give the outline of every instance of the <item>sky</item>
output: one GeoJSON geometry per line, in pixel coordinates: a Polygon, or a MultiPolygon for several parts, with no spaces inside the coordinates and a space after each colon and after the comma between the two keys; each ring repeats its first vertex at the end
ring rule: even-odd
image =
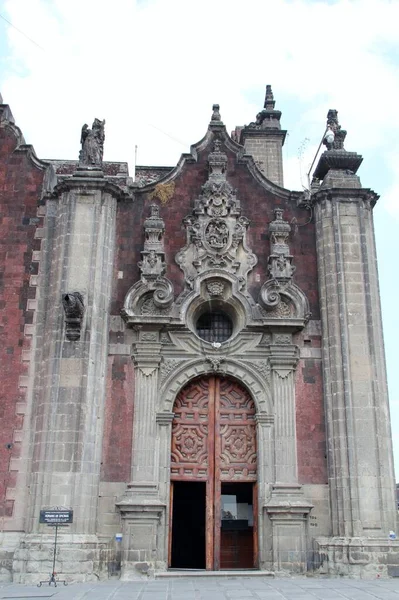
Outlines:
{"type": "Polygon", "coordinates": [[[277,109],[283,111],[282,124],[288,133],[284,149],[285,187],[300,190],[307,186],[306,176],[324,131],[328,108],[338,109],[341,126],[348,131],[345,148],[363,154],[364,160],[359,172],[363,186],[373,188],[381,197],[374,211],[396,471],[399,481],[399,370],[397,366],[399,280],[394,244],[399,228],[399,125],[398,110],[399,88],[399,0],[121,0],[0,0],[0,90],[27,142],[33,144],[39,158],[78,159],[81,126],[97,117],[106,120],[105,160],[127,161],[133,173],[136,145],[138,165],[175,165],[181,155],[205,134],[214,103],[218,103],[228,131],[253,120],[263,107],[265,84],[272,84],[277,109]]]}

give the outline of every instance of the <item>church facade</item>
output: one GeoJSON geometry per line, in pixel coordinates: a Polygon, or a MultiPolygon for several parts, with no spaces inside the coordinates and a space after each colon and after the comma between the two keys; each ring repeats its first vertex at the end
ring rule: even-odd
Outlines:
{"type": "Polygon", "coordinates": [[[24,140],[7,105],[1,104],[0,138],[1,260],[2,277],[0,290],[2,383],[1,390],[1,579],[37,583],[52,570],[54,529],[39,521],[41,510],[73,511],[73,521],[58,531],[57,574],[68,580],[92,580],[119,575],[125,580],[153,576],[168,569],[229,570],[366,576],[389,575],[399,562],[399,543],[392,539],[397,517],[391,437],[372,213],[378,195],[362,186],[357,172],[363,157],[344,149],[345,132],[339,125],[336,111],[329,111],[323,151],[310,190],[300,193],[284,189],[282,152],[285,136],[270,86],[266,86],[265,105],[255,121],[228,134],[216,104],[205,136],[174,167],[137,167],[135,182],[129,177],[126,163],[103,162],[104,120],[83,126],[79,161],[41,160],[24,140]]]}

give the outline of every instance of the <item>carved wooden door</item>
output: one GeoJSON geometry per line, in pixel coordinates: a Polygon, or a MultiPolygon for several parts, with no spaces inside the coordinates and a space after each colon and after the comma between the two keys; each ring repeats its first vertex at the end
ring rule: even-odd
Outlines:
{"type": "MultiPolygon", "coordinates": [[[[174,409],[175,416],[172,428],[171,473],[173,504],[173,482],[206,482],[205,523],[205,537],[206,569],[215,569],[224,568],[220,561],[223,540],[232,539],[232,531],[225,535],[226,518],[222,516],[231,513],[223,509],[226,499],[232,498],[235,490],[242,496],[243,486],[237,485],[232,487],[232,483],[245,484],[251,488],[253,500],[249,506],[256,516],[256,494],[257,462],[255,416],[254,402],[246,389],[236,382],[226,378],[213,376],[200,378],[193,381],[180,392],[176,399],[174,409]],[[227,491],[223,494],[223,485],[227,491]]],[[[253,558],[251,567],[256,566],[256,517],[251,528],[253,558]]],[[[171,508],[171,520],[178,518],[171,508]]],[[[234,523],[230,523],[230,529],[234,531],[234,523]]],[[[228,548],[224,548],[224,555],[228,555],[228,548]]],[[[173,535],[172,522],[169,536],[173,535]]],[[[237,525],[240,519],[234,516],[237,525]]]]}

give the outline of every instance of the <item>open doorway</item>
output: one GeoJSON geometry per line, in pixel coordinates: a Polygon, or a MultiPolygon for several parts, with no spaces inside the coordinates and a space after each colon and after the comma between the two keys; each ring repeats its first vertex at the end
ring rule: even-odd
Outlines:
{"type": "Polygon", "coordinates": [[[255,404],[247,390],[237,381],[225,377],[208,376],[194,379],[177,396],[174,407],[175,416],[172,427],[171,454],[171,491],[169,549],[169,567],[176,568],[217,570],[224,569],[252,569],[258,567],[257,544],[257,462],[255,404]]]}
{"type": "Polygon", "coordinates": [[[173,482],[172,535],[171,562],[171,568],[192,569],[205,569],[205,521],[206,499],[206,482],[173,482]]]}

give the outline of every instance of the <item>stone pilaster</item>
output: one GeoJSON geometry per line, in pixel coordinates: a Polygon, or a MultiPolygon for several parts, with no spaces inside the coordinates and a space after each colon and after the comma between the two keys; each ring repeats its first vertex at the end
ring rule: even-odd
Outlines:
{"type": "Polygon", "coordinates": [[[275,416],[275,483],[297,483],[297,458],[296,437],[295,404],[294,372],[298,359],[298,348],[292,345],[292,335],[287,333],[274,334],[273,343],[271,350],[270,363],[272,370],[272,382],[275,416]]]}
{"type": "Polygon", "coordinates": [[[159,367],[161,361],[159,337],[159,331],[144,331],[138,328],[138,341],[134,344],[133,357],[136,369],[132,459],[132,471],[131,480],[124,495],[117,503],[122,516],[123,525],[122,576],[124,580],[146,574],[165,559],[165,542],[159,538],[166,519],[166,500],[160,499],[159,480],[159,451],[160,441],[157,430],[158,383],[159,367]]]}
{"type": "Polygon", "coordinates": [[[134,362],[136,367],[135,388],[135,397],[133,431],[132,464],[131,482],[135,486],[153,488],[158,480],[156,469],[156,457],[154,451],[156,447],[156,421],[155,416],[157,411],[158,393],[158,374],[161,357],[160,353],[161,345],[158,341],[159,335],[158,331],[139,331],[139,340],[134,347],[134,362]]]}
{"type": "Polygon", "coordinates": [[[296,421],[294,375],[299,356],[298,348],[292,344],[292,334],[284,332],[275,332],[272,340],[270,362],[272,370],[272,384],[275,419],[274,436],[275,452],[275,473],[274,482],[271,486],[270,495],[264,507],[271,522],[272,543],[271,558],[271,567],[278,571],[287,571],[302,572],[306,570],[306,549],[307,517],[313,506],[305,498],[301,486],[298,482],[297,459],[296,421]]]}
{"type": "Polygon", "coordinates": [[[321,186],[314,186],[313,202],[315,211],[320,300],[322,323],[325,409],[327,425],[329,479],[333,536],[387,537],[389,530],[396,529],[393,462],[385,367],[372,209],[378,197],[368,189],[363,189],[356,173],[362,159],[355,153],[346,153],[341,144],[339,148],[334,147],[322,154],[316,174],[323,179],[321,186]]]}

